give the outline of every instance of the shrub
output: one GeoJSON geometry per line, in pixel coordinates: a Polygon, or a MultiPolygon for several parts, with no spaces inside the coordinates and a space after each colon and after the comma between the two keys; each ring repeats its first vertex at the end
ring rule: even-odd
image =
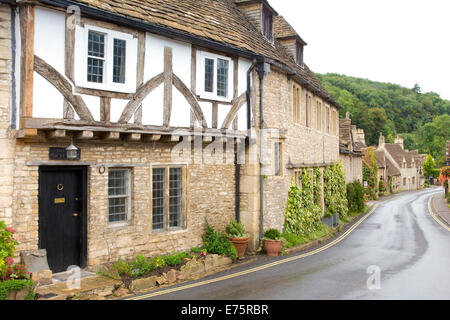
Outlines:
{"type": "Polygon", "coordinates": [[[35,296],[33,285],[33,281],[29,279],[24,279],[20,280],[14,280],[0,281],[0,300],[6,300],[9,294],[9,292],[16,290],[21,290],[25,287],[28,286],[29,290],[29,292],[25,299],[26,300],[34,300],[35,296]]]}
{"type": "Polygon", "coordinates": [[[430,182],[427,180],[425,180],[424,184],[424,188],[428,188],[430,186],[430,182]]]}
{"type": "Polygon", "coordinates": [[[240,222],[235,221],[233,220],[227,225],[225,230],[228,236],[232,238],[244,238],[248,236],[248,234],[245,229],[244,225],[240,222]]]}
{"type": "Polygon", "coordinates": [[[359,213],[363,212],[365,207],[364,202],[364,188],[360,182],[358,181],[354,181],[354,182],[347,184],[347,198],[349,211],[353,213],[359,213]]]}
{"type": "Polygon", "coordinates": [[[183,252],[175,253],[175,250],[173,250],[172,255],[167,255],[163,256],[163,258],[165,262],[166,265],[172,266],[176,266],[182,264],[183,259],[186,258],[190,258],[193,256],[188,252],[183,252]]]}
{"type": "Polygon", "coordinates": [[[272,240],[279,240],[281,236],[279,230],[275,229],[270,229],[264,232],[264,238],[266,238],[272,240]]]}
{"type": "Polygon", "coordinates": [[[237,258],[237,251],[234,246],[227,238],[226,234],[222,232],[216,232],[213,227],[212,227],[205,218],[205,232],[202,238],[204,244],[204,248],[210,253],[229,256],[233,260],[237,258]]]}
{"type": "Polygon", "coordinates": [[[281,236],[283,238],[287,241],[287,246],[288,248],[293,247],[301,243],[301,237],[295,234],[286,232],[283,232],[281,236]]]}
{"type": "Polygon", "coordinates": [[[13,264],[13,255],[14,257],[15,247],[18,243],[14,238],[15,231],[12,227],[7,227],[4,221],[0,221],[0,273],[9,265],[13,264]]]}

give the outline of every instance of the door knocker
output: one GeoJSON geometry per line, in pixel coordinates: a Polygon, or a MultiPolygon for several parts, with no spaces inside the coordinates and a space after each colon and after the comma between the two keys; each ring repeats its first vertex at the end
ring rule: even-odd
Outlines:
{"type": "Polygon", "coordinates": [[[64,188],[62,184],[58,184],[57,186],[57,190],[60,191],[62,191],[64,188]]]}

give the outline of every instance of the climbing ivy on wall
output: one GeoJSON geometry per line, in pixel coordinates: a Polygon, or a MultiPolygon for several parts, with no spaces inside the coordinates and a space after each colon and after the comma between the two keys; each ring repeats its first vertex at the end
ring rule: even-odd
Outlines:
{"type": "Polygon", "coordinates": [[[366,189],[366,193],[370,195],[372,199],[376,199],[377,198],[376,193],[378,189],[377,183],[378,175],[378,167],[373,149],[370,146],[369,150],[368,148],[369,152],[370,162],[371,168],[367,166],[367,165],[363,163],[363,181],[366,181],[368,186],[366,189]]]}
{"type": "Polygon", "coordinates": [[[348,209],[348,205],[346,195],[346,188],[345,175],[343,171],[341,162],[339,161],[338,163],[328,167],[324,168],[324,200],[326,208],[325,216],[331,216],[336,213],[340,214],[339,215],[340,219],[344,219],[347,217],[348,209]]]}
{"type": "Polygon", "coordinates": [[[313,185],[314,203],[319,206],[320,206],[320,209],[322,205],[321,203],[322,193],[322,189],[321,172],[319,168],[314,168],[313,173],[314,182],[313,185]]]}
{"type": "Polygon", "coordinates": [[[314,202],[314,191],[312,185],[312,178],[307,169],[303,169],[300,176],[301,188],[292,180],[291,186],[289,190],[289,194],[287,207],[285,215],[285,223],[284,228],[286,232],[293,233],[299,235],[306,235],[316,230],[321,224],[321,208],[314,202]]]}

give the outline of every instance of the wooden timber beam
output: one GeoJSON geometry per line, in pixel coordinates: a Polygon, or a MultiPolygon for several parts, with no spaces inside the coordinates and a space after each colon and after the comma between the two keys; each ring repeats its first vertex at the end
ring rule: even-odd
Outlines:
{"type": "Polygon", "coordinates": [[[24,3],[19,6],[20,31],[21,35],[21,55],[20,86],[20,126],[23,131],[25,137],[30,137],[37,136],[37,130],[35,129],[26,128],[25,123],[25,118],[32,118],[33,114],[33,100],[34,72],[34,26],[35,14],[34,5],[29,3],[24,3]]]}

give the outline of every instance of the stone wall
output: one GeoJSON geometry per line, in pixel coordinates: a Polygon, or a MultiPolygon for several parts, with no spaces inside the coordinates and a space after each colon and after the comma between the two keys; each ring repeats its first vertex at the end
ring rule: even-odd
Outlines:
{"type": "MultiPolygon", "coordinates": [[[[296,169],[288,169],[288,164],[301,165],[308,165],[312,167],[318,167],[324,164],[337,162],[339,158],[339,129],[336,135],[324,133],[325,121],[325,113],[322,117],[322,128],[317,128],[317,115],[315,111],[316,99],[322,103],[322,110],[325,110],[325,102],[310,92],[312,96],[312,127],[307,127],[305,123],[306,113],[306,90],[302,90],[301,109],[301,123],[294,122],[292,114],[293,98],[292,89],[293,81],[288,79],[287,75],[273,67],[271,71],[264,79],[264,120],[266,132],[264,167],[264,173],[266,177],[264,181],[264,229],[275,228],[282,230],[283,226],[289,188],[295,173],[296,169]],[[274,176],[274,142],[282,142],[282,176],[274,176]]],[[[256,112],[255,119],[259,120],[259,116],[256,112]]],[[[335,125],[339,128],[337,120],[335,125]]]]}
{"type": "MultiPolygon", "coordinates": [[[[89,266],[116,260],[118,257],[133,256],[140,254],[148,256],[166,253],[174,250],[185,250],[202,243],[201,237],[203,233],[205,217],[218,230],[223,230],[228,222],[235,217],[235,164],[205,164],[195,163],[187,164],[186,199],[186,209],[187,228],[174,231],[151,232],[151,164],[172,164],[171,155],[173,143],[89,143],[74,140],[75,145],[82,150],[82,163],[90,163],[88,171],[88,250],[87,257],[89,266]],[[114,228],[108,224],[108,168],[115,165],[128,166],[132,169],[131,218],[128,225],[114,228]],[[98,167],[106,164],[106,171],[102,174],[98,167]]],[[[29,161],[48,161],[49,147],[65,147],[70,142],[50,143],[30,143],[20,141],[17,143],[14,176],[13,226],[17,229],[21,242],[17,250],[33,250],[38,248],[38,228],[39,210],[38,205],[39,167],[29,161]]]]}
{"type": "Polygon", "coordinates": [[[341,161],[342,165],[345,175],[346,183],[351,183],[357,180],[363,183],[362,178],[362,157],[359,157],[346,154],[340,154],[339,158],[341,161]]]}
{"type": "Polygon", "coordinates": [[[12,99],[12,86],[11,77],[12,67],[11,24],[11,11],[8,5],[1,4],[0,7],[0,220],[5,221],[6,224],[12,224],[12,211],[11,207],[13,203],[12,192],[13,194],[13,179],[12,174],[14,162],[14,134],[11,130],[10,126],[12,99]]]}

